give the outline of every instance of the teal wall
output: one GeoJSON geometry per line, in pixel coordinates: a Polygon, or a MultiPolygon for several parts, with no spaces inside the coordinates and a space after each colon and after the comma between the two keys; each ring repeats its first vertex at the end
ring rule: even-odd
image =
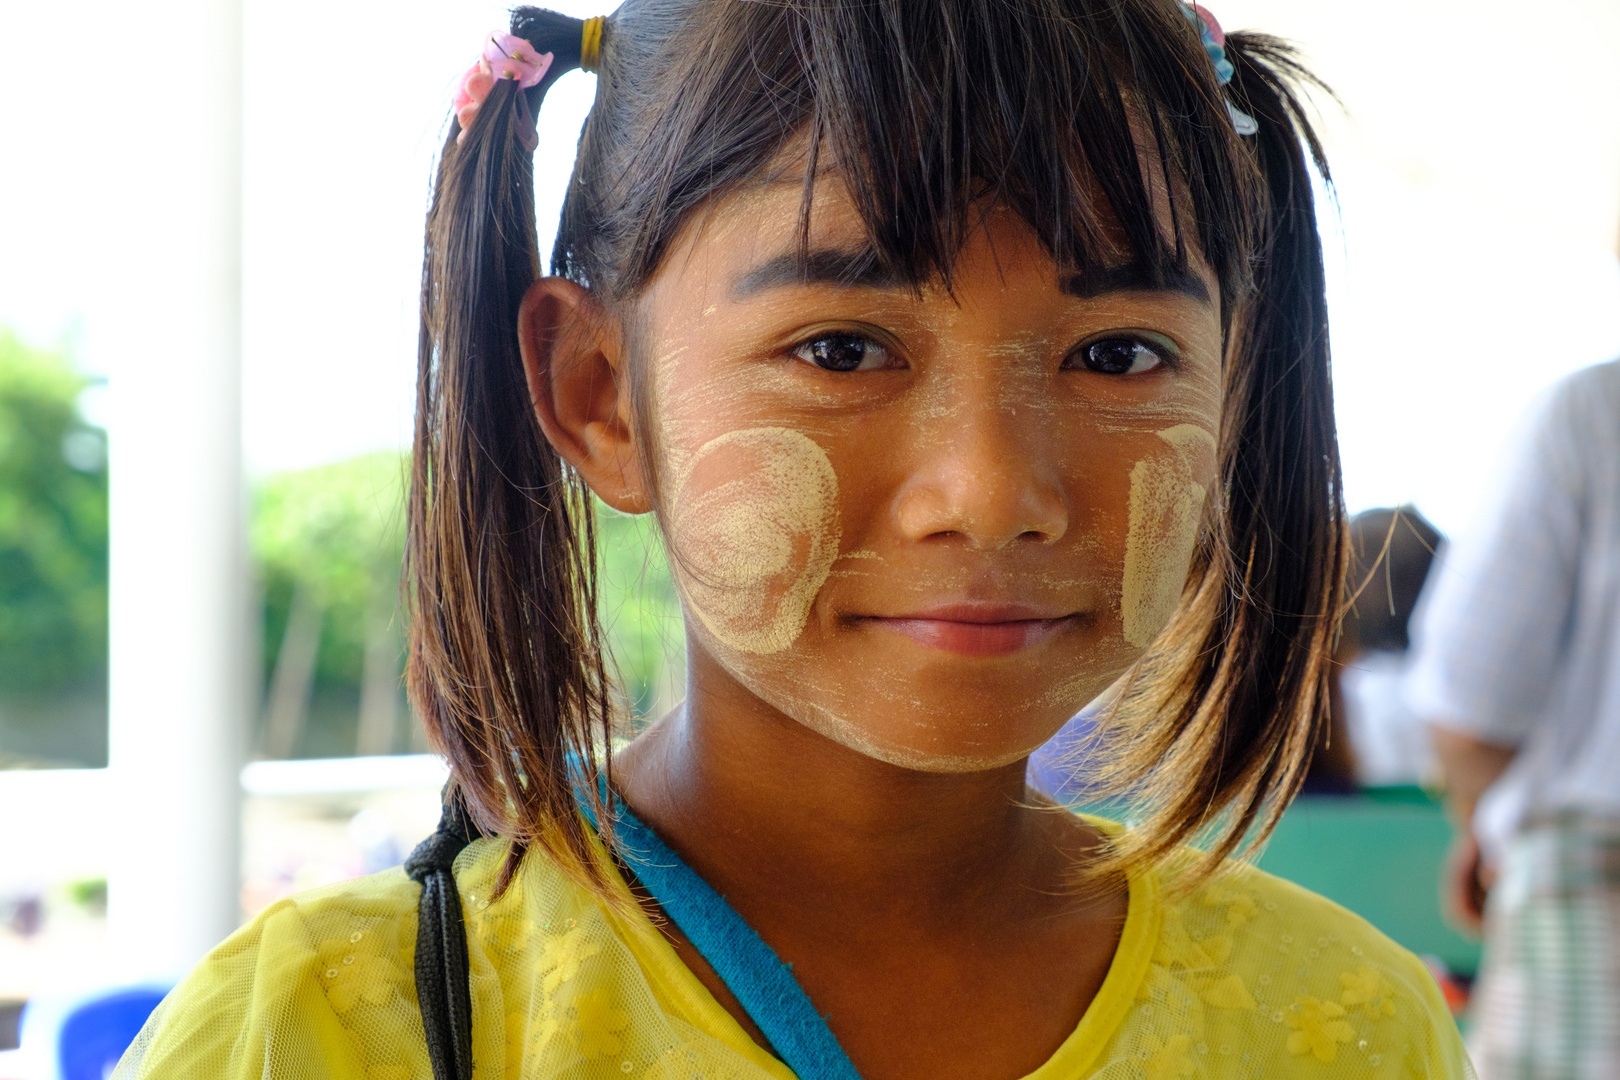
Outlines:
{"type": "Polygon", "coordinates": [[[1301,796],[1287,811],[1258,863],[1261,868],[1327,897],[1362,916],[1400,944],[1416,953],[1437,955],[1453,972],[1472,975],[1479,966],[1479,944],[1458,934],[1442,918],[1440,906],[1440,874],[1452,833],[1441,806],[1418,788],[1373,789],[1355,797],[1301,796]]]}

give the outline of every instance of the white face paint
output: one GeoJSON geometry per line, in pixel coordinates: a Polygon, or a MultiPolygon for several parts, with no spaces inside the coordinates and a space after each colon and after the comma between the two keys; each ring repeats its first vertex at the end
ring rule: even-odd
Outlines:
{"type": "Polygon", "coordinates": [[[1205,428],[1183,423],[1156,433],[1169,447],[1170,452],[1137,462],[1130,474],[1128,525],[1121,598],[1123,635],[1128,643],[1144,648],[1151,644],[1171,618],[1181,597],[1196,541],[1206,496],[1206,488],[1195,481],[1201,455],[1215,456],[1215,439],[1205,428]]]}
{"type": "Polygon", "coordinates": [[[744,654],[769,655],[787,649],[801,634],[815,599],[837,559],[840,536],[836,476],[824,450],[807,436],[787,428],[761,427],[729,432],[706,443],[694,454],[674,484],[670,524],[677,582],[690,608],[707,631],[723,644],[744,654]]]}

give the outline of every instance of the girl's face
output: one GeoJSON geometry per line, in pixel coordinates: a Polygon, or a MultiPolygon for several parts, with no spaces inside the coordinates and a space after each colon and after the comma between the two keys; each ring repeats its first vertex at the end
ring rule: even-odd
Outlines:
{"type": "Polygon", "coordinates": [[[857,751],[904,767],[959,772],[1001,766],[1030,753],[1135,660],[1166,623],[1180,595],[1216,462],[1222,339],[1215,279],[1202,264],[1171,290],[1150,291],[1126,257],[1103,278],[1079,278],[1055,264],[1016,215],[992,209],[959,256],[953,288],[912,289],[873,270],[861,222],[839,185],[820,183],[812,214],[808,264],[799,258],[800,186],[786,182],[733,198],[689,230],[640,301],[641,363],[651,366],[648,427],[675,576],[685,605],[694,670],[727,676],[782,713],[857,751]]]}

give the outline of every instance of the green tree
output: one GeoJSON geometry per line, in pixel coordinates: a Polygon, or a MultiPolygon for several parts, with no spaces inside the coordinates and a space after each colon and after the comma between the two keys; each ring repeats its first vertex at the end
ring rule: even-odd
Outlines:
{"type": "Polygon", "coordinates": [[[619,513],[598,502],[597,513],[599,611],[616,672],[635,719],[652,720],[679,700],[684,688],[684,628],[661,537],[650,515],[631,516],[619,513]]]}
{"type": "Polygon", "coordinates": [[[322,681],[357,683],[361,675],[368,611],[379,602],[392,609],[398,590],[404,543],[402,490],[407,460],[397,452],[383,451],[305,470],[275,474],[257,486],[251,529],[252,551],[271,603],[264,644],[267,664],[273,664],[285,620],[291,594],[300,585],[318,594],[327,614],[318,671],[322,681]]]}
{"type": "MultiPolygon", "coordinates": [[[[259,751],[271,756],[330,756],[404,748],[404,738],[387,739],[367,731],[366,708],[378,706],[381,685],[396,689],[405,633],[397,602],[403,552],[403,491],[408,462],[402,453],[382,452],[312,469],[273,475],[258,485],[253,503],[252,545],[263,592],[263,666],[266,713],[259,751]]],[[[616,670],[630,710],[642,718],[671,706],[679,695],[684,638],[673,588],[652,519],[622,515],[598,504],[599,604],[616,670]]]]}
{"type": "MultiPolygon", "coordinates": [[[[63,351],[33,349],[0,330],[0,763],[104,765],[106,752],[107,486],[105,434],[81,417],[77,403],[89,380],[75,371],[63,351]]],[[[366,703],[399,699],[398,675],[405,637],[397,602],[404,542],[403,491],[408,459],[398,452],[380,452],[317,468],[273,475],[255,486],[250,538],[262,595],[262,661],[266,696],[273,706],[280,675],[283,711],[295,721],[278,752],[310,756],[342,755],[366,748],[366,703]],[[289,644],[302,647],[307,664],[291,664],[289,644]]],[[[634,715],[646,717],[670,706],[679,695],[684,640],[679,611],[656,529],[649,517],[628,517],[598,505],[601,614],[620,681],[634,715]]],[[[378,737],[373,722],[369,745],[404,749],[404,738],[378,737]]]]}
{"type": "Polygon", "coordinates": [[[402,499],[405,458],[390,450],[267,478],[255,491],[251,544],[264,596],[262,631],[267,713],[261,749],[272,756],[338,756],[356,751],[387,752],[396,743],[394,724],[384,716],[381,731],[359,731],[361,707],[378,708],[377,694],[387,694],[389,716],[393,711],[404,639],[397,604],[404,540],[402,499]],[[366,701],[368,669],[373,698],[366,701]]]}
{"type": "Polygon", "coordinates": [[[30,348],[8,331],[0,330],[0,759],[44,760],[56,763],[101,764],[105,759],[105,682],[107,639],[107,488],[105,433],[83,420],[76,403],[90,381],[74,370],[63,351],[30,348]],[[69,700],[68,716],[55,707],[69,700]]]}

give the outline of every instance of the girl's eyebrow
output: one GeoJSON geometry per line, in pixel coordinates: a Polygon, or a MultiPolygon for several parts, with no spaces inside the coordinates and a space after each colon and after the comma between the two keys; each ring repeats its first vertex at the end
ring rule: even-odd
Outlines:
{"type": "Polygon", "coordinates": [[[904,283],[881,267],[875,251],[868,247],[856,250],[818,249],[806,253],[796,252],[784,253],[759,264],[736,278],[730,290],[733,300],[744,300],[771,289],[788,286],[829,285],[846,288],[895,289],[906,287],[904,283]]]}
{"type": "MultiPolygon", "coordinates": [[[[838,287],[893,290],[907,285],[882,268],[875,252],[869,247],[856,250],[820,249],[806,253],[791,252],[778,255],[746,271],[735,280],[730,291],[734,300],[745,300],[772,289],[791,286],[830,285],[838,287]]],[[[1212,299],[1207,284],[1188,267],[1162,267],[1157,280],[1148,265],[1138,261],[1099,267],[1060,278],[1059,289],[1065,293],[1085,300],[1115,293],[1144,292],[1175,292],[1208,306],[1212,299]]]]}
{"type": "Polygon", "coordinates": [[[1060,288],[1066,294],[1087,300],[1114,293],[1139,292],[1176,292],[1208,306],[1212,300],[1206,282],[1189,268],[1172,266],[1162,268],[1156,280],[1152,270],[1141,261],[1093,268],[1082,274],[1067,275],[1060,282],[1060,288]]]}

